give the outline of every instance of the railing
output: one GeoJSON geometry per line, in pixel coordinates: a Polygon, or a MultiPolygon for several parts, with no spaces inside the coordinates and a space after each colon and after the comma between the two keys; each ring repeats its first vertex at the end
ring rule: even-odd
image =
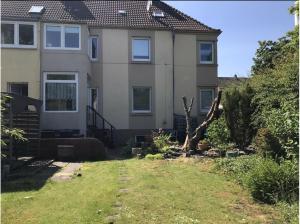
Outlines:
{"type": "Polygon", "coordinates": [[[97,135],[96,131],[97,133],[98,131],[98,136],[96,136],[106,143],[107,143],[113,144],[114,140],[114,132],[116,129],[114,126],[101,115],[92,107],[91,106],[87,106],[87,130],[92,131],[94,135],[97,135]],[[105,139],[105,132],[108,131],[109,133],[109,142],[107,142],[107,139],[105,139]]]}

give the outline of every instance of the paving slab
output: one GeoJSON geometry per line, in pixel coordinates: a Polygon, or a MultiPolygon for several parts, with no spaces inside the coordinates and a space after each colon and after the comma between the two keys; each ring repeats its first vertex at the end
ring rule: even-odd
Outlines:
{"type": "Polygon", "coordinates": [[[56,181],[64,181],[72,179],[73,176],[75,172],[81,168],[82,164],[83,163],[68,163],[56,162],[55,166],[56,165],[62,167],[62,170],[61,170],[55,174],[51,177],[51,180],[56,181]]]}

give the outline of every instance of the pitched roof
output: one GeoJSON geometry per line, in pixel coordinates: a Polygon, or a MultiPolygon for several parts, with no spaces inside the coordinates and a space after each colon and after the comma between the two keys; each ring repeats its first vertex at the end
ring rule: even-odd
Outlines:
{"type": "Polygon", "coordinates": [[[237,77],[236,75],[232,77],[218,77],[218,84],[220,88],[223,88],[232,84],[235,84],[242,83],[249,79],[250,78],[244,77],[237,77]]]}
{"type": "Polygon", "coordinates": [[[218,29],[214,29],[194,19],[172,7],[161,1],[154,1],[148,13],[147,9],[147,1],[129,0],[120,0],[102,1],[98,0],[66,1],[43,1],[37,0],[13,1],[1,0],[1,15],[2,19],[27,20],[35,20],[28,12],[32,6],[45,6],[45,11],[40,19],[43,22],[70,23],[84,23],[91,26],[123,28],[142,29],[159,29],[168,30],[173,29],[178,32],[210,32],[218,34],[222,32],[218,29]],[[160,11],[164,12],[164,17],[160,18],[151,16],[153,11],[160,11]],[[126,10],[127,14],[125,15],[120,15],[117,10],[126,10]]]}

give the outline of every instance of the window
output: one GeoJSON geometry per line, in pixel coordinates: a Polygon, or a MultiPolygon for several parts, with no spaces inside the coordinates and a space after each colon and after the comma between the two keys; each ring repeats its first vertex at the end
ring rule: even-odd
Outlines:
{"type": "Polygon", "coordinates": [[[1,24],[1,44],[12,44],[13,46],[14,42],[14,24],[1,24]]]}
{"type": "Polygon", "coordinates": [[[132,112],[143,113],[147,113],[151,112],[151,88],[149,87],[135,87],[133,88],[132,101],[132,112]]]}
{"type": "Polygon", "coordinates": [[[23,96],[28,96],[28,84],[26,83],[8,83],[8,89],[10,93],[12,93],[23,96]]]}
{"type": "Polygon", "coordinates": [[[211,106],[214,99],[214,89],[212,88],[208,88],[206,89],[200,89],[200,111],[203,112],[208,112],[211,106]]]}
{"type": "Polygon", "coordinates": [[[2,22],[1,25],[1,45],[4,47],[28,48],[31,48],[36,47],[36,27],[35,23],[19,22],[2,22]]]}
{"type": "Polygon", "coordinates": [[[78,78],[76,73],[45,73],[44,76],[44,110],[48,112],[76,112],[78,103],[78,78]]]}
{"type": "Polygon", "coordinates": [[[46,47],[50,47],[48,48],[55,47],[61,47],[61,27],[59,26],[48,26],[47,24],[46,29],[46,47]]]}
{"type": "Polygon", "coordinates": [[[135,61],[150,61],[150,39],[148,38],[134,38],[132,41],[132,60],[135,61]]]}
{"type": "Polygon", "coordinates": [[[54,25],[46,24],[45,27],[45,48],[48,49],[72,49],[79,50],[80,48],[80,26],[62,25],[54,25]]]}
{"type": "Polygon", "coordinates": [[[200,58],[200,63],[203,64],[213,64],[214,59],[213,58],[213,43],[211,42],[200,42],[199,46],[200,58]]]}
{"type": "Polygon", "coordinates": [[[94,36],[92,37],[90,37],[89,42],[89,51],[90,59],[93,60],[97,60],[98,58],[98,37],[94,36]]]}
{"type": "Polygon", "coordinates": [[[19,44],[22,45],[33,45],[34,43],[34,27],[31,25],[23,24],[19,24],[19,44]]]}

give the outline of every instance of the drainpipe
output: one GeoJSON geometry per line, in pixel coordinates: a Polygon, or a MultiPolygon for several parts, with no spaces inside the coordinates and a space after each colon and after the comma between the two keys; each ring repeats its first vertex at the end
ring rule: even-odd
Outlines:
{"type": "Polygon", "coordinates": [[[175,112],[174,114],[175,108],[175,64],[174,66],[175,58],[175,33],[173,28],[172,31],[172,87],[173,95],[172,99],[173,115],[173,130],[175,126],[174,116],[175,112]]]}

